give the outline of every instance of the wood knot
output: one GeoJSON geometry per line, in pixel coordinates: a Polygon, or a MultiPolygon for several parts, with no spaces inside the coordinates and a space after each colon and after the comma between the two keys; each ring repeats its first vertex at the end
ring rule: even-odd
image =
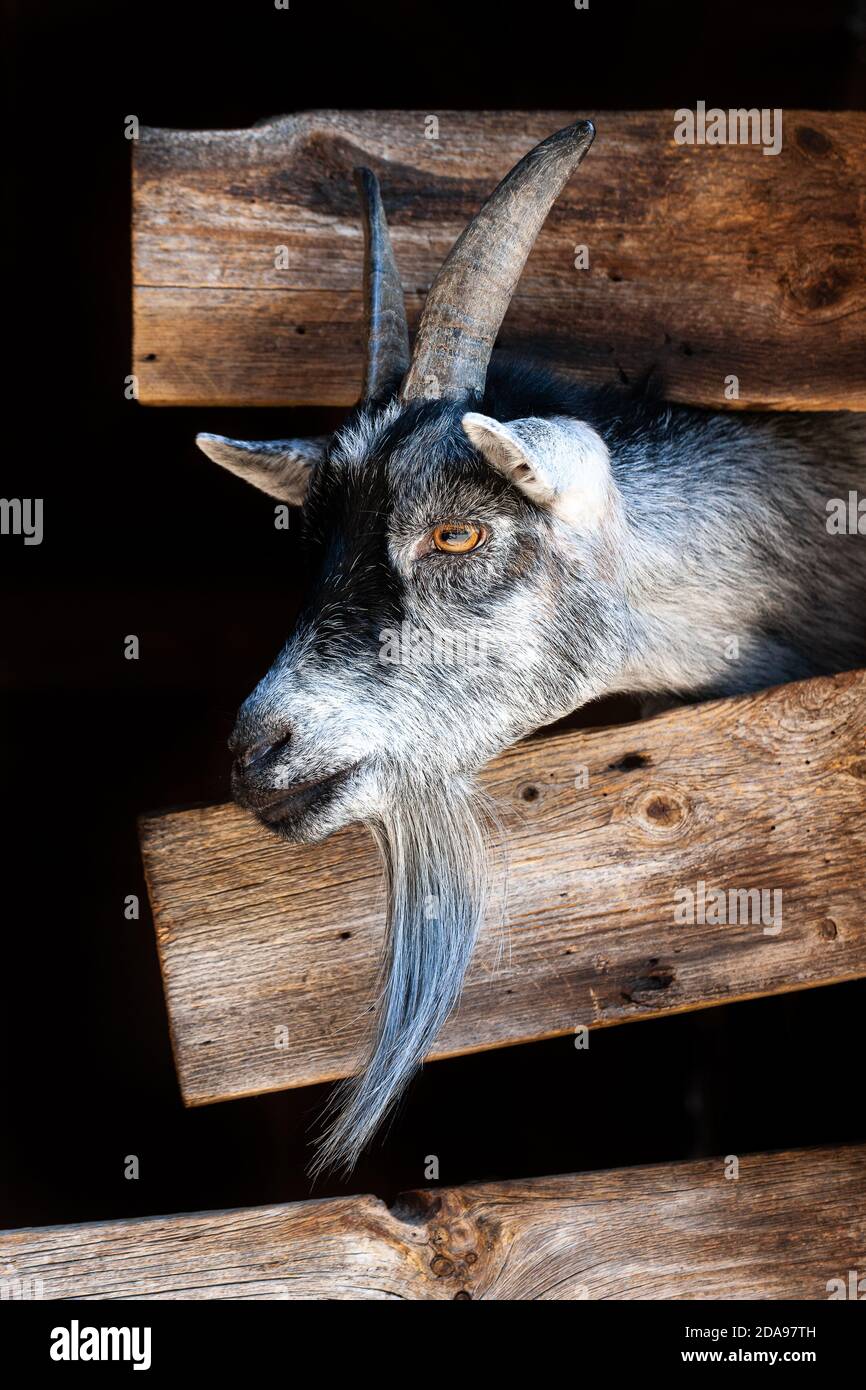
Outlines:
{"type": "Polygon", "coordinates": [[[609,770],[622,771],[629,771],[644,767],[651,765],[651,759],[649,755],[638,752],[630,752],[623,755],[623,757],[617,761],[608,765],[609,770]]]}
{"type": "Polygon", "coordinates": [[[553,772],[540,769],[532,779],[517,784],[514,793],[517,799],[529,806],[537,806],[544,801],[549,790],[556,794],[557,788],[553,772]]]}
{"type": "MultiPolygon", "coordinates": [[[[793,266],[780,276],[778,283],[781,290],[800,315],[821,316],[824,311],[835,311],[838,305],[844,303],[850,292],[861,281],[863,271],[860,248],[856,245],[839,242],[823,248],[822,253],[798,257],[793,266]]],[[[825,317],[832,320],[837,314],[827,312],[825,317]]]]}
{"type": "Polygon", "coordinates": [[[664,969],[654,969],[649,974],[637,978],[621,991],[621,997],[624,1002],[633,1004],[652,1005],[662,1002],[655,997],[667,990],[675,981],[675,974],[672,970],[664,969]]]}
{"type": "Polygon", "coordinates": [[[638,796],[633,805],[633,814],[642,828],[656,837],[673,838],[678,835],[689,818],[691,811],[691,805],[688,798],[682,793],[670,787],[658,786],[646,790],[638,796]]]}
{"type": "Polygon", "coordinates": [[[791,290],[792,295],[802,307],[815,311],[830,307],[841,301],[852,282],[851,274],[841,267],[832,264],[827,266],[813,278],[805,279],[791,290]]]}
{"type": "Polygon", "coordinates": [[[473,1267],[478,1263],[480,1256],[477,1248],[478,1234],[472,1222],[466,1220],[462,1212],[452,1207],[450,1221],[437,1224],[430,1230],[430,1270],[435,1277],[442,1279],[454,1279],[458,1286],[464,1290],[471,1287],[477,1275],[473,1267]]]}
{"type": "Polygon", "coordinates": [[[813,127],[804,125],[796,128],[795,137],[798,147],[806,154],[820,158],[826,157],[833,149],[831,140],[822,132],[817,130],[813,127]]]}

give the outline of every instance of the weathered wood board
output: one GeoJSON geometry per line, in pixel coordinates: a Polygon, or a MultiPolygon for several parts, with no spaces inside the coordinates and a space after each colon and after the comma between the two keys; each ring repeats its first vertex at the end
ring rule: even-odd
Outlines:
{"type": "MultiPolygon", "coordinates": [[[[863,865],[866,859],[866,671],[777,687],[767,692],[675,710],[640,724],[540,737],[511,749],[481,774],[506,826],[509,865],[504,927],[493,914],[481,936],[459,1010],[447,1023],[432,1055],[441,1057],[572,1032],[577,1027],[609,1024],[866,976],[866,915],[863,910],[863,865]],[[677,890],[698,891],[702,882],[708,892],[756,889],[781,893],[781,926],[737,905],[736,922],[676,923],[677,890]]],[[[231,805],[144,818],[141,835],[181,1088],[188,1105],[335,1079],[356,1065],[380,953],[383,895],[377,854],[364,828],[352,827],[315,846],[287,846],[231,805]]]]}
{"type": "Polygon", "coordinates": [[[0,1275],[12,1297],[33,1296],[34,1287],[45,1299],[432,1300],[638,1300],[827,1299],[835,1278],[847,1286],[848,1271],[866,1268],[866,1147],[841,1147],[741,1157],[738,1178],[727,1177],[724,1159],[410,1193],[391,1210],[375,1197],[361,1196],[258,1208],[89,1225],[23,1230],[0,1235],[0,1275]]]}
{"type": "Polygon", "coordinates": [[[439,112],[436,140],[426,112],[318,112],[287,116],[239,131],[143,130],[134,148],[134,371],[144,403],[211,405],[352,404],[361,380],[362,234],[351,170],[364,163],[378,171],[413,326],[435,273],[460,231],[501,177],[532,145],[579,114],[594,116],[598,131],[594,147],[554,208],[530,258],[500,336],[500,347],[541,355],[593,382],[629,380],[654,366],[669,398],[713,407],[866,408],[866,235],[862,202],[866,179],[866,114],[784,111],[781,153],[767,157],[759,145],[677,145],[673,112],[439,112]],[[725,398],[726,377],[739,377],[739,401],[725,398]],[[588,247],[589,268],[575,269],[576,248],[588,247]]]}

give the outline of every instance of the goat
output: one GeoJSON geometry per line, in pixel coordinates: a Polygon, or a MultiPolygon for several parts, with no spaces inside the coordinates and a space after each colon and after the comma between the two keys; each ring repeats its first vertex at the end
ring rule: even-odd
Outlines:
{"type": "Polygon", "coordinates": [[[233,737],[232,790],[238,802],[288,841],[312,841],[350,822],[367,822],[380,846],[388,885],[387,943],[375,1029],[366,1066],[341,1085],[313,1167],[350,1169],[420,1063],[457,1000],[485,904],[485,837],[472,774],[512,742],[602,696],[626,691],[647,699],[722,696],[862,663],[865,657],[863,544],[854,533],[832,535],[826,519],[830,501],[866,484],[866,427],[857,415],[714,413],[667,404],[652,393],[582,387],[521,361],[491,359],[493,344],[525,261],[550,207],[593,141],[593,124],[580,120],[535,146],[507,175],[460,236],[431,286],[411,355],[403,299],[377,181],[369,170],[355,171],[364,217],[367,351],[362,402],[332,438],[250,443],[202,433],[197,442],[210,458],[279,500],[303,508],[303,535],[315,580],[293,634],[272,667],[241,707],[233,737]]]}

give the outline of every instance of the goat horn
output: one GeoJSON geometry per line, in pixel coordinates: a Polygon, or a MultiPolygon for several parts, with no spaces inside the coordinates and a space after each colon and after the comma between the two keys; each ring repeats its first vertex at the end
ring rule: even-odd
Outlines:
{"type": "Polygon", "coordinates": [[[405,373],[409,364],[409,339],[402,288],[395,261],[377,177],[369,168],[357,168],[353,173],[362,208],[365,240],[364,289],[366,312],[366,360],[363,391],[363,400],[374,398],[390,383],[394,386],[405,373]]]}
{"type": "Polygon", "coordinates": [[[537,145],[506,175],[455,243],[428,293],[409,368],[401,390],[402,401],[426,398],[458,399],[468,395],[482,396],[492,347],[527,258],[552,205],[594,140],[595,129],[591,121],[580,121],[562,129],[537,145]]]}

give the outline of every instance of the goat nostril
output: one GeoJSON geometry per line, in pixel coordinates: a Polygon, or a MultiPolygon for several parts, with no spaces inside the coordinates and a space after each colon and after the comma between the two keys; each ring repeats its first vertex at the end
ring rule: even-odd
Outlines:
{"type": "Polygon", "coordinates": [[[276,740],[269,738],[260,740],[250,745],[240,753],[239,760],[242,766],[249,767],[263,760],[267,757],[287,746],[292,736],[288,733],[276,740]]]}
{"type": "Polygon", "coordinates": [[[269,741],[259,741],[242,750],[239,755],[239,760],[242,766],[247,767],[259,760],[268,750],[271,745],[269,741]]]}

